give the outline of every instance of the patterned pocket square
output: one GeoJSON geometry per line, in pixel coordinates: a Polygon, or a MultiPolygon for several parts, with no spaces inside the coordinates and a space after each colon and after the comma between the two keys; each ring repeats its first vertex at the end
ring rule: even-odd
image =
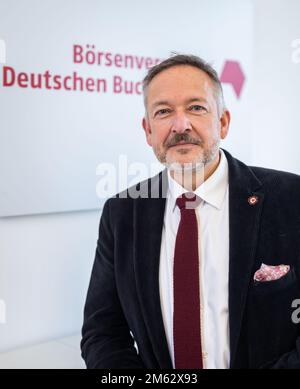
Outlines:
{"type": "Polygon", "coordinates": [[[254,277],[254,281],[263,282],[278,280],[288,273],[290,269],[290,265],[283,265],[273,266],[267,265],[262,263],[261,268],[255,272],[254,277]]]}

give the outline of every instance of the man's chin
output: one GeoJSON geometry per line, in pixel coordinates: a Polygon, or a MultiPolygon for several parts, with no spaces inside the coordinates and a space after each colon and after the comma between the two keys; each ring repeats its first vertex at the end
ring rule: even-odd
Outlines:
{"type": "Polygon", "coordinates": [[[197,158],[195,159],[184,159],[170,160],[165,163],[165,165],[169,170],[180,171],[187,171],[185,172],[196,170],[201,170],[204,166],[202,159],[197,158]]]}
{"type": "Polygon", "coordinates": [[[199,155],[190,156],[188,155],[172,156],[167,154],[166,159],[166,164],[170,166],[172,165],[184,167],[188,168],[193,165],[196,165],[203,164],[203,157],[202,153],[199,155]]]}

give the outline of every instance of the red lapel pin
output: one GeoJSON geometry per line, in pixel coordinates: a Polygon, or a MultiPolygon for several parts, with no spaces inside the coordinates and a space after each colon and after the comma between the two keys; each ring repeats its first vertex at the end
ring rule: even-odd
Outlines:
{"type": "Polygon", "coordinates": [[[248,203],[251,205],[256,205],[258,201],[258,196],[252,195],[254,196],[250,196],[248,199],[248,203]]]}

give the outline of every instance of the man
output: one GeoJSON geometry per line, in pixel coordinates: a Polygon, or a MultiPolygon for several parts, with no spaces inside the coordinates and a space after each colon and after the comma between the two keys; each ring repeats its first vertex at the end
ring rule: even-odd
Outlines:
{"type": "Polygon", "coordinates": [[[300,368],[300,325],[295,312],[300,294],[300,178],[296,175],[268,169],[247,166],[219,148],[220,140],[227,136],[231,116],[224,104],[221,84],[214,69],[196,56],[176,55],[153,67],[144,80],[144,96],[146,113],[143,122],[146,138],[159,161],[166,166],[165,170],[150,180],[145,181],[110,199],[105,203],[100,223],[98,245],[86,302],[82,344],[82,354],[88,368],[300,368]]]}

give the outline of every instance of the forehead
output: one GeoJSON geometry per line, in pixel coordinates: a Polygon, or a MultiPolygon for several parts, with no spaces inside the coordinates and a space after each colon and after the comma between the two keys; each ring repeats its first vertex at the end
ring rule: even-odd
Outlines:
{"type": "Polygon", "coordinates": [[[214,84],[208,75],[203,71],[195,67],[187,65],[178,65],[163,71],[154,77],[151,81],[148,87],[147,100],[150,106],[158,100],[175,101],[180,101],[187,100],[192,96],[193,98],[197,97],[209,100],[214,99],[214,84]]]}

